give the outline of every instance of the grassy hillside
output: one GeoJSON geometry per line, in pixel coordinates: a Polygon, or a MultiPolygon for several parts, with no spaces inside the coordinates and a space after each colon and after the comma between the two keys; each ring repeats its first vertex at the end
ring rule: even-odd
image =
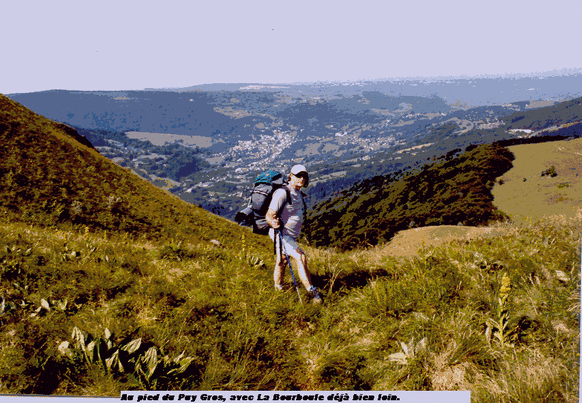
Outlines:
{"type": "Polygon", "coordinates": [[[72,129],[36,114],[0,94],[0,183],[0,218],[48,226],[55,225],[101,231],[117,232],[121,231],[133,237],[156,238],[164,239],[189,237],[194,241],[207,241],[215,239],[228,243],[240,238],[241,232],[235,225],[188,204],[152,185],[126,169],[120,167],[103,157],[72,129]]]}
{"type": "Polygon", "coordinates": [[[122,238],[35,227],[19,223],[0,226],[0,324],[0,393],[95,395],[119,396],[121,389],[194,390],[471,390],[474,402],[577,401],[579,353],[579,249],[582,214],[572,220],[556,219],[530,225],[498,224],[496,237],[478,237],[423,249],[412,257],[400,258],[378,248],[341,254],[306,248],[315,279],[327,298],[324,306],[300,305],[289,276],[283,294],[272,291],[272,260],[262,258],[263,247],[217,248],[202,244],[139,243],[122,238]]]}
{"type": "Polygon", "coordinates": [[[426,164],[420,170],[407,173],[398,179],[382,176],[361,182],[339,193],[334,197],[314,207],[308,216],[306,238],[316,245],[337,247],[344,249],[378,244],[387,241],[398,231],[419,226],[453,224],[478,225],[504,217],[493,204],[493,198],[490,192],[495,179],[510,168],[513,156],[506,148],[493,144],[470,147],[463,153],[455,157],[453,154],[431,164],[426,164]]]}
{"type": "Polygon", "coordinates": [[[476,239],[493,238],[504,235],[502,230],[495,226],[483,226],[475,227],[471,226],[447,225],[439,225],[437,226],[429,226],[399,231],[388,244],[385,244],[378,248],[384,254],[402,257],[415,257],[420,249],[440,246],[455,241],[462,240],[466,241],[476,239]]]}
{"type": "Polygon", "coordinates": [[[0,393],[117,396],[125,390],[470,390],[474,402],[578,401],[580,282],[580,234],[582,230],[582,211],[570,219],[558,216],[535,223],[497,224],[490,234],[430,245],[401,258],[388,247],[339,253],[305,246],[315,282],[326,298],[324,305],[300,304],[289,275],[283,293],[272,290],[272,252],[263,239],[177,199],[111,163],[37,115],[28,116],[17,104],[3,103],[2,155],[9,156],[0,165],[3,183],[13,182],[1,194],[0,244],[0,393]],[[129,202],[121,210],[99,208],[101,199],[112,194],[129,202]],[[76,200],[91,204],[96,211],[72,206],[76,200]],[[46,178],[24,163],[29,160],[46,178]],[[208,239],[219,239],[223,245],[212,244],[208,239]],[[51,205],[62,207],[57,215],[51,205]]]}
{"type": "Polygon", "coordinates": [[[515,155],[514,167],[500,177],[492,191],[495,205],[515,220],[537,220],[550,214],[560,214],[570,217],[574,216],[582,205],[582,138],[565,141],[547,142],[539,144],[509,146],[510,151],[515,155]],[[544,174],[553,167],[554,174],[544,174]]]}

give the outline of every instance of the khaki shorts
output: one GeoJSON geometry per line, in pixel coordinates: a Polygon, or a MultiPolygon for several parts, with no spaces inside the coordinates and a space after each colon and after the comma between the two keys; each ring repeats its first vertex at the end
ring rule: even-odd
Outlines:
{"type": "MultiPolygon", "coordinates": [[[[303,255],[303,252],[294,239],[288,235],[282,235],[282,244],[283,254],[292,257],[297,260],[301,259],[301,255],[303,255]]],[[[275,248],[276,249],[277,257],[279,257],[281,252],[279,245],[279,238],[277,233],[277,240],[275,248]]],[[[275,239],[275,232],[272,227],[269,231],[270,238],[274,241],[275,239]]]]}

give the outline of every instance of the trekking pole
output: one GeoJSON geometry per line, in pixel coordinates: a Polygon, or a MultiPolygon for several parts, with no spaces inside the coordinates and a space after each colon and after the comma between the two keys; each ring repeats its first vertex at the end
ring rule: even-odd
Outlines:
{"type": "Polygon", "coordinates": [[[281,253],[285,254],[290,271],[300,302],[302,305],[302,300],[299,289],[294,274],[290,261],[289,255],[286,253],[285,248],[282,241],[282,236],[281,232],[278,228],[277,230],[277,234],[279,238],[280,248],[280,253],[281,253]]]}

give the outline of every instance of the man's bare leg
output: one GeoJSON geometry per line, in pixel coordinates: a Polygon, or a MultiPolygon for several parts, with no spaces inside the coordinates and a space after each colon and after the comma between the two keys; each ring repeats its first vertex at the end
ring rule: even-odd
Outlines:
{"type": "Polygon", "coordinates": [[[312,286],[311,277],[310,273],[307,266],[307,260],[305,255],[300,249],[299,252],[300,258],[298,261],[296,260],[298,268],[297,270],[300,279],[302,283],[307,290],[310,290],[312,286]]]}
{"type": "Polygon", "coordinates": [[[286,256],[284,255],[278,254],[277,256],[277,260],[275,264],[274,275],[274,281],[275,289],[280,290],[282,290],[282,282],[284,274],[284,272],[286,264],[286,256]]]}

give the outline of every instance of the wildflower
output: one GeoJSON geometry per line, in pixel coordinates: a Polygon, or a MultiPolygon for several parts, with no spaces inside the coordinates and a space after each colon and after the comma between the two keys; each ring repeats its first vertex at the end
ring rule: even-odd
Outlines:
{"type": "Polygon", "coordinates": [[[505,272],[502,278],[500,291],[500,298],[504,301],[507,299],[511,290],[511,280],[507,275],[505,272]]]}

